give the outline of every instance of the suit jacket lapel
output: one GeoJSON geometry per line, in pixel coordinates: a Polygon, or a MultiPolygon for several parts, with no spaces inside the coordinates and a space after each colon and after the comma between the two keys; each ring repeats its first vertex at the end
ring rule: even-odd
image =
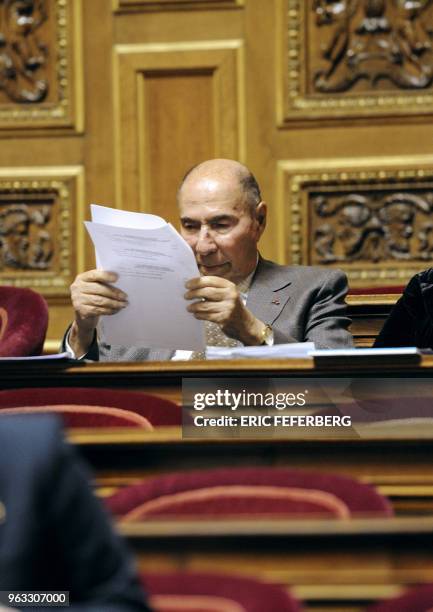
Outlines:
{"type": "Polygon", "coordinates": [[[259,262],[248,293],[247,304],[248,309],[258,318],[265,323],[273,324],[280,314],[285,305],[291,297],[291,290],[290,269],[260,258],[259,262]]]}

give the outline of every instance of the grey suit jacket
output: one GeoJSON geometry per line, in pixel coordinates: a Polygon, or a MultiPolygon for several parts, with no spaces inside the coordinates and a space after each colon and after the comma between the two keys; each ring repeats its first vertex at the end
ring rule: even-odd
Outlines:
{"type": "MultiPolygon", "coordinates": [[[[314,342],[317,348],[343,348],[352,346],[352,337],[348,330],[350,320],[346,315],[345,297],[348,289],[346,276],[342,271],[306,266],[282,266],[267,260],[260,259],[248,293],[247,308],[260,320],[271,325],[274,331],[274,340],[275,344],[310,341],[314,342]]],[[[172,358],[175,350],[138,347],[111,346],[104,343],[95,341],[85,358],[103,361],[147,361],[168,360],[172,358]]]]}

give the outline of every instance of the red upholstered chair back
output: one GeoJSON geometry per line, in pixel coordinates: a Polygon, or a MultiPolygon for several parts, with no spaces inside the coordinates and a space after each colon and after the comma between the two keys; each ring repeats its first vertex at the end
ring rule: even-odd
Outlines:
{"type": "Polygon", "coordinates": [[[180,425],[182,421],[181,407],[173,402],[146,393],[109,389],[87,388],[28,388],[22,389],[0,391],[0,415],[15,412],[23,413],[55,411],[62,414],[66,427],[143,427],[147,429],[160,426],[171,426],[180,425]]]}
{"type": "Polygon", "coordinates": [[[350,287],[348,294],[349,296],[356,295],[395,295],[398,297],[401,295],[406,285],[397,285],[386,287],[382,286],[372,287],[364,287],[356,288],[350,287]]]}
{"type": "Polygon", "coordinates": [[[301,606],[286,590],[279,586],[262,582],[254,579],[207,573],[193,573],[179,572],[175,573],[142,574],[141,579],[146,590],[149,594],[152,609],[156,612],[301,612],[301,606]]]}
{"type": "Polygon", "coordinates": [[[192,517],[201,516],[237,517],[279,516],[299,518],[306,517],[331,517],[344,519],[356,515],[392,516],[391,504],[372,487],[345,476],[282,468],[255,467],[251,468],[231,468],[175,473],[158,477],[124,488],[105,500],[110,510],[124,522],[138,521],[153,517],[192,517]]]}
{"type": "Polygon", "coordinates": [[[433,612],[433,584],[425,585],[410,590],[401,596],[390,599],[369,607],[366,612],[433,612]]]}
{"type": "Polygon", "coordinates": [[[0,286],[0,357],[16,357],[41,355],[48,325],[48,307],[43,297],[31,289],[6,286],[0,286]]]}
{"type": "Polygon", "coordinates": [[[133,412],[115,408],[100,406],[58,404],[53,406],[48,405],[27,407],[5,408],[0,411],[0,416],[11,415],[25,415],[46,414],[53,413],[61,417],[65,426],[69,428],[115,427],[139,427],[151,432],[154,429],[150,422],[145,417],[133,412]]]}

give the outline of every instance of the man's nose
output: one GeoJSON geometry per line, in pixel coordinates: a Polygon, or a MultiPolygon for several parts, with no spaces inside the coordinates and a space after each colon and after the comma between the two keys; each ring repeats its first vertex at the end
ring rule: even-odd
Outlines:
{"type": "Polygon", "coordinates": [[[200,229],[198,236],[195,251],[201,255],[207,255],[212,253],[217,250],[217,246],[208,227],[204,225],[200,229]]]}

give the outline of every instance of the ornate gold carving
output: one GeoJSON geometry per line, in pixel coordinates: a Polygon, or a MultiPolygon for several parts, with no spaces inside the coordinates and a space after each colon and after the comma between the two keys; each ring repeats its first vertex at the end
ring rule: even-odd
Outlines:
{"type": "Polygon", "coordinates": [[[353,287],[372,285],[390,286],[403,284],[433,258],[433,157],[413,158],[370,158],[359,161],[333,160],[323,162],[308,160],[300,164],[281,163],[282,196],[287,215],[286,234],[287,261],[298,264],[336,266],[346,270],[353,287]]]}
{"type": "Polygon", "coordinates": [[[432,47],[433,33],[430,26],[433,15],[431,0],[414,2],[410,0],[395,0],[388,2],[384,0],[315,0],[312,8],[315,20],[314,33],[317,37],[316,55],[311,76],[311,86],[314,92],[341,92],[359,89],[364,84],[369,90],[382,89],[423,89],[431,85],[433,77],[433,60],[432,47]]]}
{"type": "Polygon", "coordinates": [[[75,219],[71,216],[71,211],[77,209],[77,202],[82,196],[82,169],[74,167],[57,169],[39,168],[13,170],[8,174],[4,169],[0,176],[0,283],[5,284],[33,287],[49,295],[66,295],[75,270],[71,247],[74,234],[75,219]]]}
{"type": "Polygon", "coordinates": [[[37,194],[32,202],[29,197],[30,194],[16,194],[16,199],[0,194],[0,271],[21,270],[49,270],[52,264],[54,252],[52,207],[53,209],[56,200],[55,193],[37,194]]]}
{"type": "Polygon", "coordinates": [[[244,6],[244,0],[113,0],[113,10],[120,13],[125,12],[177,10],[196,10],[238,8],[244,6]]]}
{"type": "Polygon", "coordinates": [[[47,12],[48,8],[46,0],[4,1],[0,6],[0,89],[4,94],[7,100],[20,103],[36,103],[45,99],[48,92],[48,84],[46,67],[48,52],[47,44],[43,42],[38,31],[47,19],[47,12]]]}
{"type": "Polygon", "coordinates": [[[280,92],[280,119],[285,120],[307,117],[351,117],[371,115],[389,115],[430,113],[433,102],[433,31],[431,27],[433,16],[433,0],[422,0],[415,2],[408,0],[313,0],[307,3],[299,0],[279,0],[280,10],[285,11],[287,16],[281,38],[281,51],[284,86],[280,92]]]}
{"type": "Polygon", "coordinates": [[[360,184],[357,188],[344,194],[338,192],[310,194],[309,203],[312,213],[312,263],[323,264],[339,262],[381,262],[385,260],[420,261],[431,260],[433,253],[433,223],[430,218],[433,208],[433,190],[418,189],[416,185],[410,191],[406,190],[396,191],[392,188],[385,191],[375,186],[365,194],[360,184]]]}
{"type": "Polygon", "coordinates": [[[80,20],[81,0],[4,0],[0,5],[0,127],[6,129],[60,127],[82,129],[81,52],[80,20]]]}

